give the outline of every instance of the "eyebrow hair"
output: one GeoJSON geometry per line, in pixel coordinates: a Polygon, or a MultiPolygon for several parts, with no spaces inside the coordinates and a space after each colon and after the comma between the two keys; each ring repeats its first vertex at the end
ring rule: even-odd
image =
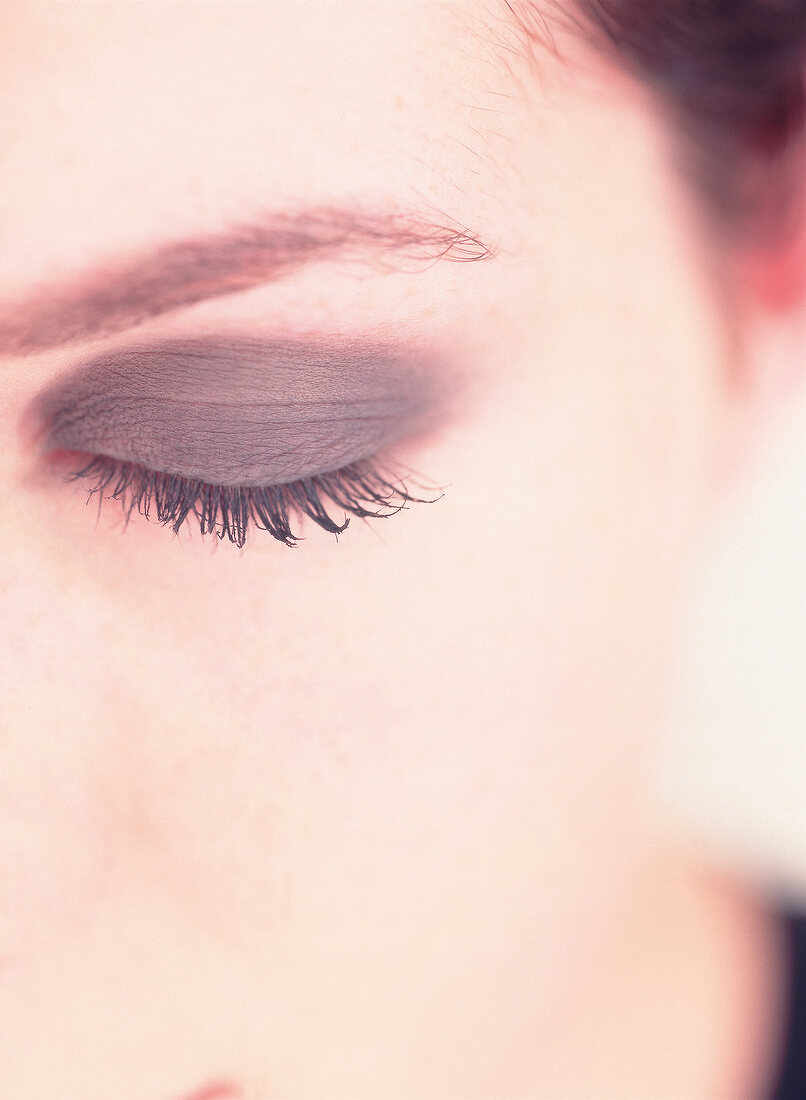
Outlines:
{"type": "Polygon", "coordinates": [[[66,344],[114,334],[154,318],[208,300],[244,291],[280,278],[303,265],[338,257],[353,263],[374,263],[393,270],[387,258],[390,254],[428,265],[442,259],[463,262],[485,259],[495,254],[493,249],[453,218],[435,219],[415,211],[397,210],[378,212],[327,206],[296,212],[271,213],[256,222],[184,240],[171,241],[121,262],[102,264],[65,283],[43,285],[25,299],[0,304],[0,354],[25,356],[66,344]]]}

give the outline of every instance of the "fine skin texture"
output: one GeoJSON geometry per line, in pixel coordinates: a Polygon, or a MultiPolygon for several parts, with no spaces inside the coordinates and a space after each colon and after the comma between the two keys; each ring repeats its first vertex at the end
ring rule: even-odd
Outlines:
{"type": "MultiPolygon", "coordinates": [[[[749,1096],[768,1068],[780,961],[771,926],[747,890],[705,872],[660,835],[649,781],[682,607],[708,527],[805,351],[792,319],[745,298],[742,270],[708,254],[694,200],[669,172],[663,128],[643,90],[564,40],[562,57],[524,55],[503,3],[184,3],[4,5],[0,30],[1,155],[0,288],[7,341],[0,360],[0,679],[0,1057],[1,1099],[164,1100],[225,1080],[251,1098],[394,1096],[749,1096]],[[87,363],[123,363],[130,350],[230,335],[268,344],[326,334],[341,347],[332,364],[351,385],[368,342],[441,350],[423,369],[456,368],[466,399],[425,433],[412,433],[398,384],[386,390],[399,460],[446,488],[444,498],[331,536],[309,524],[296,551],[258,533],[245,549],[122,514],[114,501],[86,509],[84,490],[57,477],[28,431],[30,408],[87,363]],[[478,263],[410,262],[398,254],[328,253],[267,280],[265,267],[210,298],[204,269],[193,293],[156,312],[124,307],[101,329],[55,308],[37,341],[20,304],[86,285],[87,273],[124,271],[148,255],[285,209],[428,209],[430,219],[492,247],[478,263]]],[[[148,395],[126,375],[128,397],[142,396],[142,433],[150,432],[171,365],[148,395]]]]}
{"type": "Polygon", "coordinates": [[[35,401],[29,417],[37,423],[45,453],[60,448],[141,463],[157,471],[200,478],[216,485],[264,485],[291,481],[367,458],[447,417],[449,370],[435,354],[369,344],[345,344],[322,338],[318,342],[266,341],[233,334],[203,339],[170,341],[124,348],[99,356],[50,388],[35,401]]]}

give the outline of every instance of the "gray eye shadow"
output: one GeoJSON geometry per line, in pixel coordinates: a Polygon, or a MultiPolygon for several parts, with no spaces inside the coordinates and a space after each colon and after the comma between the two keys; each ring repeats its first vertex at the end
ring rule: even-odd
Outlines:
{"type": "Polygon", "coordinates": [[[104,352],[55,382],[36,398],[31,410],[47,448],[80,451],[138,463],[152,469],[225,485],[262,485],[282,483],[334,470],[367,457],[399,440],[421,434],[441,415],[447,393],[444,365],[436,354],[372,342],[269,340],[246,336],[210,336],[156,342],[104,352]]]}

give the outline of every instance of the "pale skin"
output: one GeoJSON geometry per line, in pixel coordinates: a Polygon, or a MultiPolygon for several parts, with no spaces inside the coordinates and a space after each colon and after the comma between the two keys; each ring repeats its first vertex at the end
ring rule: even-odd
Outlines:
{"type": "Polygon", "coordinates": [[[726,269],[741,303],[740,324],[717,293],[693,198],[669,170],[662,125],[642,90],[567,39],[558,58],[521,59],[499,5],[496,4],[11,5],[2,16],[0,146],[4,158],[0,298],[7,302],[160,244],[289,206],[364,203],[439,211],[496,246],[482,262],[389,265],[314,264],[281,281],[162,316],[138,327],[137,336],[191,337],[208,332],[385,334],[438,346],[462,400],[435,429],[398,447],[400,460],[447,488],[444,497],[386,520],[354,521],[338,542],[309,523],[295,551],[260,534],[243,549],[135,517],[126,529],[114,501],[98,511],[35,456],[20,425],[33,398],[92,351],[132,343],[127,331],[1,360],[0,501],[3,708],[0,747],[0,1043],[5,1099],[41,1096],[162,1100],[224,1078],[251,1098],[391,1096],[748,1096],[767,1071],[779,991],[780,945],[761,901],[658,832],[647,783],[684,598],[709,524],[785,394],[804,349],[797,301],[771,310],[757,273],[793,261],[769,254],[726,269]]]}

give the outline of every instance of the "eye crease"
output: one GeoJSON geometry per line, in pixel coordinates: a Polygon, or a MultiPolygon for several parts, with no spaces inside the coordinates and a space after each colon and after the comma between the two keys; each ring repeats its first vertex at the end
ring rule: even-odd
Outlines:
{"type": "Polygon", "coordinates": [[[337,536],[353,517],[386,518],[411,503],[436,499],[414,496],[381,458],[396,443],[416,439],[443,418],[448,390],[443,365],[423,352],[367,342],[268,341],[249,336],[222,336],[163,341],[104,352],[55,382],[36,398],[29,412],[45,453],[65,452],[74,459],[69,477],[84,481],[92,495],[119,500],[127,517],[137,512],[177,531],[194,516],[200,528],[243,547],[250,525],[266,531],[289,547],[300,541],[291,524],[304,515],[337,536]]]}

